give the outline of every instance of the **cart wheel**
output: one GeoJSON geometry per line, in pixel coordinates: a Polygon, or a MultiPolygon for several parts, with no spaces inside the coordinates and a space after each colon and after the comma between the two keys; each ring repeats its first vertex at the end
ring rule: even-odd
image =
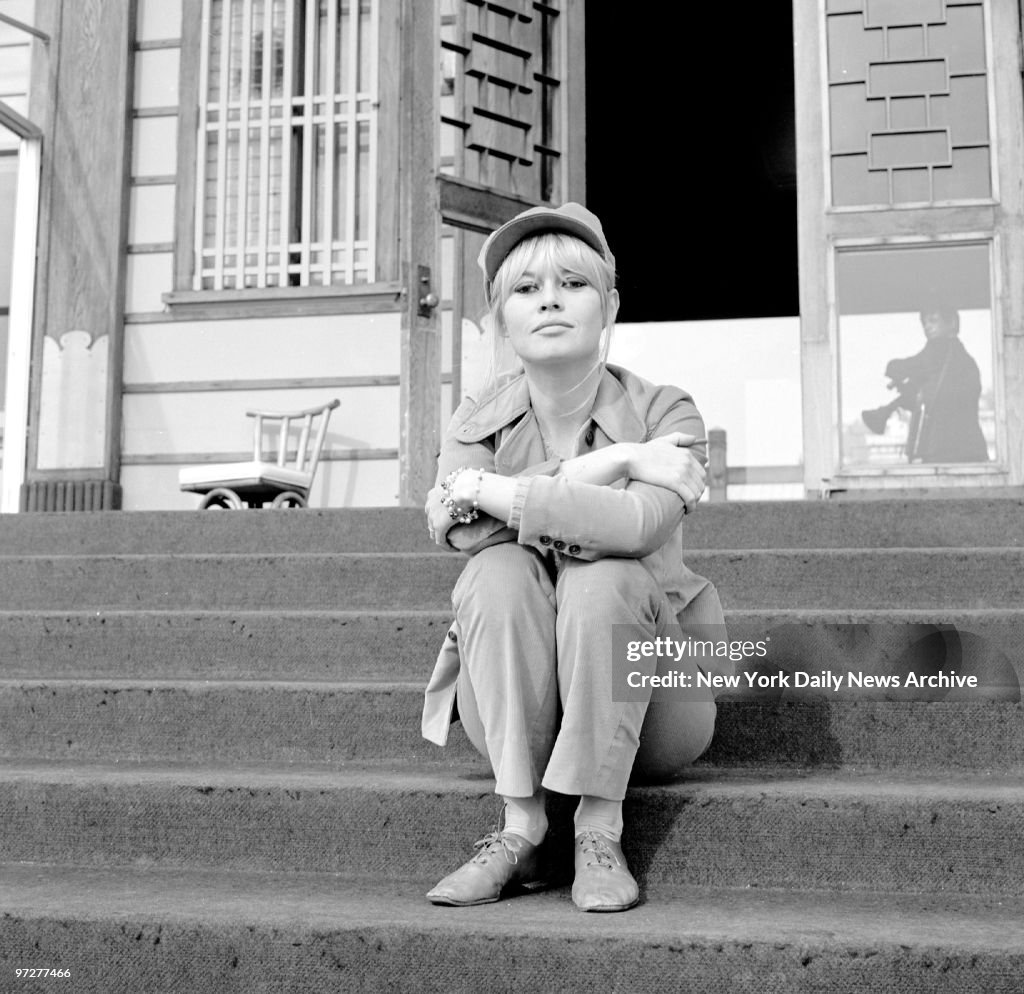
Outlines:
{"type": "Polygon", "coordinates": [[[287,491],[279,494],[274,498],[271,506],[274,508],[287,508],[292,507],[305,508],[307,505],[305,498],[299,493],[292,491],[287,491]]]}
{"type": "Polygon", "coordinates": [[[219,487],[207,492],[200,504],[199,509],[241,509],[243,505],[239,495],[229,488],[219,487]]]}

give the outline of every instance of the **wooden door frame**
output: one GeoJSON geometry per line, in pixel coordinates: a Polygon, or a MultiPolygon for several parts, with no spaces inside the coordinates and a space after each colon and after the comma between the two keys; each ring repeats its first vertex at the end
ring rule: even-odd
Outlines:
{"type": "Polygon", "coordinates": [[[793,2],[797,133],[798,223],[805,491],[810,496],[829,489],[906,489],[930,485],[968,487],[1019,487],[1024,485],[1024,192],[1017,178],[1024,167],[1024,110],[1020,82],[1020,21],[1018,0],[987,0],[984,5],[989,42],[988,61],[990,109],[995,186],[992,204],[912,209],[837,211],[829,207],[829,164],[825,0],[814,3],[793,2]],[[834,269],[837,250],[854,245],[937,244],[948,238],[978,239],[992,244],[992,318],[1002,363],[996,388],[1003,404],[1000,461],[986,472],[939,475],[906,467],[884,478],[840,472],[836,456],[838,404],[835,362],[838,326],[834,269]]]}
{"type": "MultiPolygon", "coordinates": [[[[441,420],[442,335],[439,307],[423,307],[424,296],[441,297],[441,224],[487,233],[535,202],[440,174],[440,78],[441,26],[438,0],[381,0],[382,48],[401,53],[398,92],[398,247],[397,266],[404,293],[401,312],[399,498],[402,505],[421,505],[435,478],[441,420]],[[420,280],[429,271],[429,286],[420,280]],[[397,34],[397,42],[390,45],[387,39],[397,34]]],[[[585,35],[584,0],[563,0],[559,27],[561,49],[573,72],[567,73],[558,99],[565,130],[559,180],[562,200],[585,201],[585,128],[568,124],[585,120],[585,35]]],[[[459,376],[453,371],[453,389],[458,390],[459,376]]],[[[379,238],[380,245],[389,242],[386,233],[379,238]]]]}
{"type": "Polygon", "coordinates": [[[421,505],[433,484],[438,451],[441,396],[441,337],[438,307],[429,305],[429,295],[437,295],[440,260],[440,198],[435,178],[439,152],[439,78],[437,60],[440,49],[440,23],[437,0],[397,0],[400,64],[398,143],[399,263],[404,300],[401,313],[400,390],[399,501],[403,505],[421,505]]]}

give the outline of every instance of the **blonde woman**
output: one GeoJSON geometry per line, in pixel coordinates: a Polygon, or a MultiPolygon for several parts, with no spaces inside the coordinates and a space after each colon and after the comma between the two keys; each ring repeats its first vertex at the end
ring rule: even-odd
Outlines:
{"type": "MultiPolygon", "coordinates": [[[[597,217],[576,203],[532,209],[512,219],[488,237],[480,256],[494,326],[517,356],[522,368],[462,403],[448,428],[439,460],[438,481],[425,504],[430,534],[438,544],[470,556],[452,594],[455,620],[426,692],[424,736],[443,745],[456,712],[470,740],[490,762],[503,805],[503,826],[478,841],[474,856],[426,895],[434,904],[471,906],[544,885],[542,846],[547,830],[546,791],[580,797],[574,820],[575,853],[574,904],[586,911],[622,911],[637,903],[640,892],[621,851],[622,803],[630,779],[674,777],[705,750],[714,731],[715,705],[710,691],[665,704],[626,699],[613,680],[613,628],[621,639],[649,641],[676,630],[723,623],[715,587],[686,568],[682,558],[682,521],[704,491],[706,453],[703,422],[689,395],[676,387],[656,386],[605,361],[618,304],[613,257],[597,217]]],[[[648,657],[642,662],[652,674],[658,660],[648,657]]]]}

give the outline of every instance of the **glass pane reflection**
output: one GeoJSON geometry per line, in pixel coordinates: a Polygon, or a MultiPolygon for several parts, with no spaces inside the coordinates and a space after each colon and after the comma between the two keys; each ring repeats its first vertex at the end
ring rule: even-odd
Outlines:
{"type": "Polygon", "coordinates": [[[993,385],[995,381],[988,245],[947,245],[923,248],[841,251],[837,257],[837,285],[839,316],[839,387],[841,422],[841,464],[843,468],[878,469],[912,465],[983,464],[995,458],[996,416],[993,385]]]}

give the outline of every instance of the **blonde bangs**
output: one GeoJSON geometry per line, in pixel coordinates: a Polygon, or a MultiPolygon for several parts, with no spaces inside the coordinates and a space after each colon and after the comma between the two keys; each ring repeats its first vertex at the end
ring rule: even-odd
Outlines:
{"type": "Polygon", "coordinates": [[[496,275],[491,288],[491,311],[499,327],[503,327],[500,310],[525,272],[539,268],[549,268],[558,274],[572,274],[582,277],[599,291],[602,303],[602,316],[607,322],[608,312],[608,294],[614,288],[615,270],[591,247],[577,238],[561,233],[546,233],[525,239],[513,248],[503,262],[496,275]]]}

